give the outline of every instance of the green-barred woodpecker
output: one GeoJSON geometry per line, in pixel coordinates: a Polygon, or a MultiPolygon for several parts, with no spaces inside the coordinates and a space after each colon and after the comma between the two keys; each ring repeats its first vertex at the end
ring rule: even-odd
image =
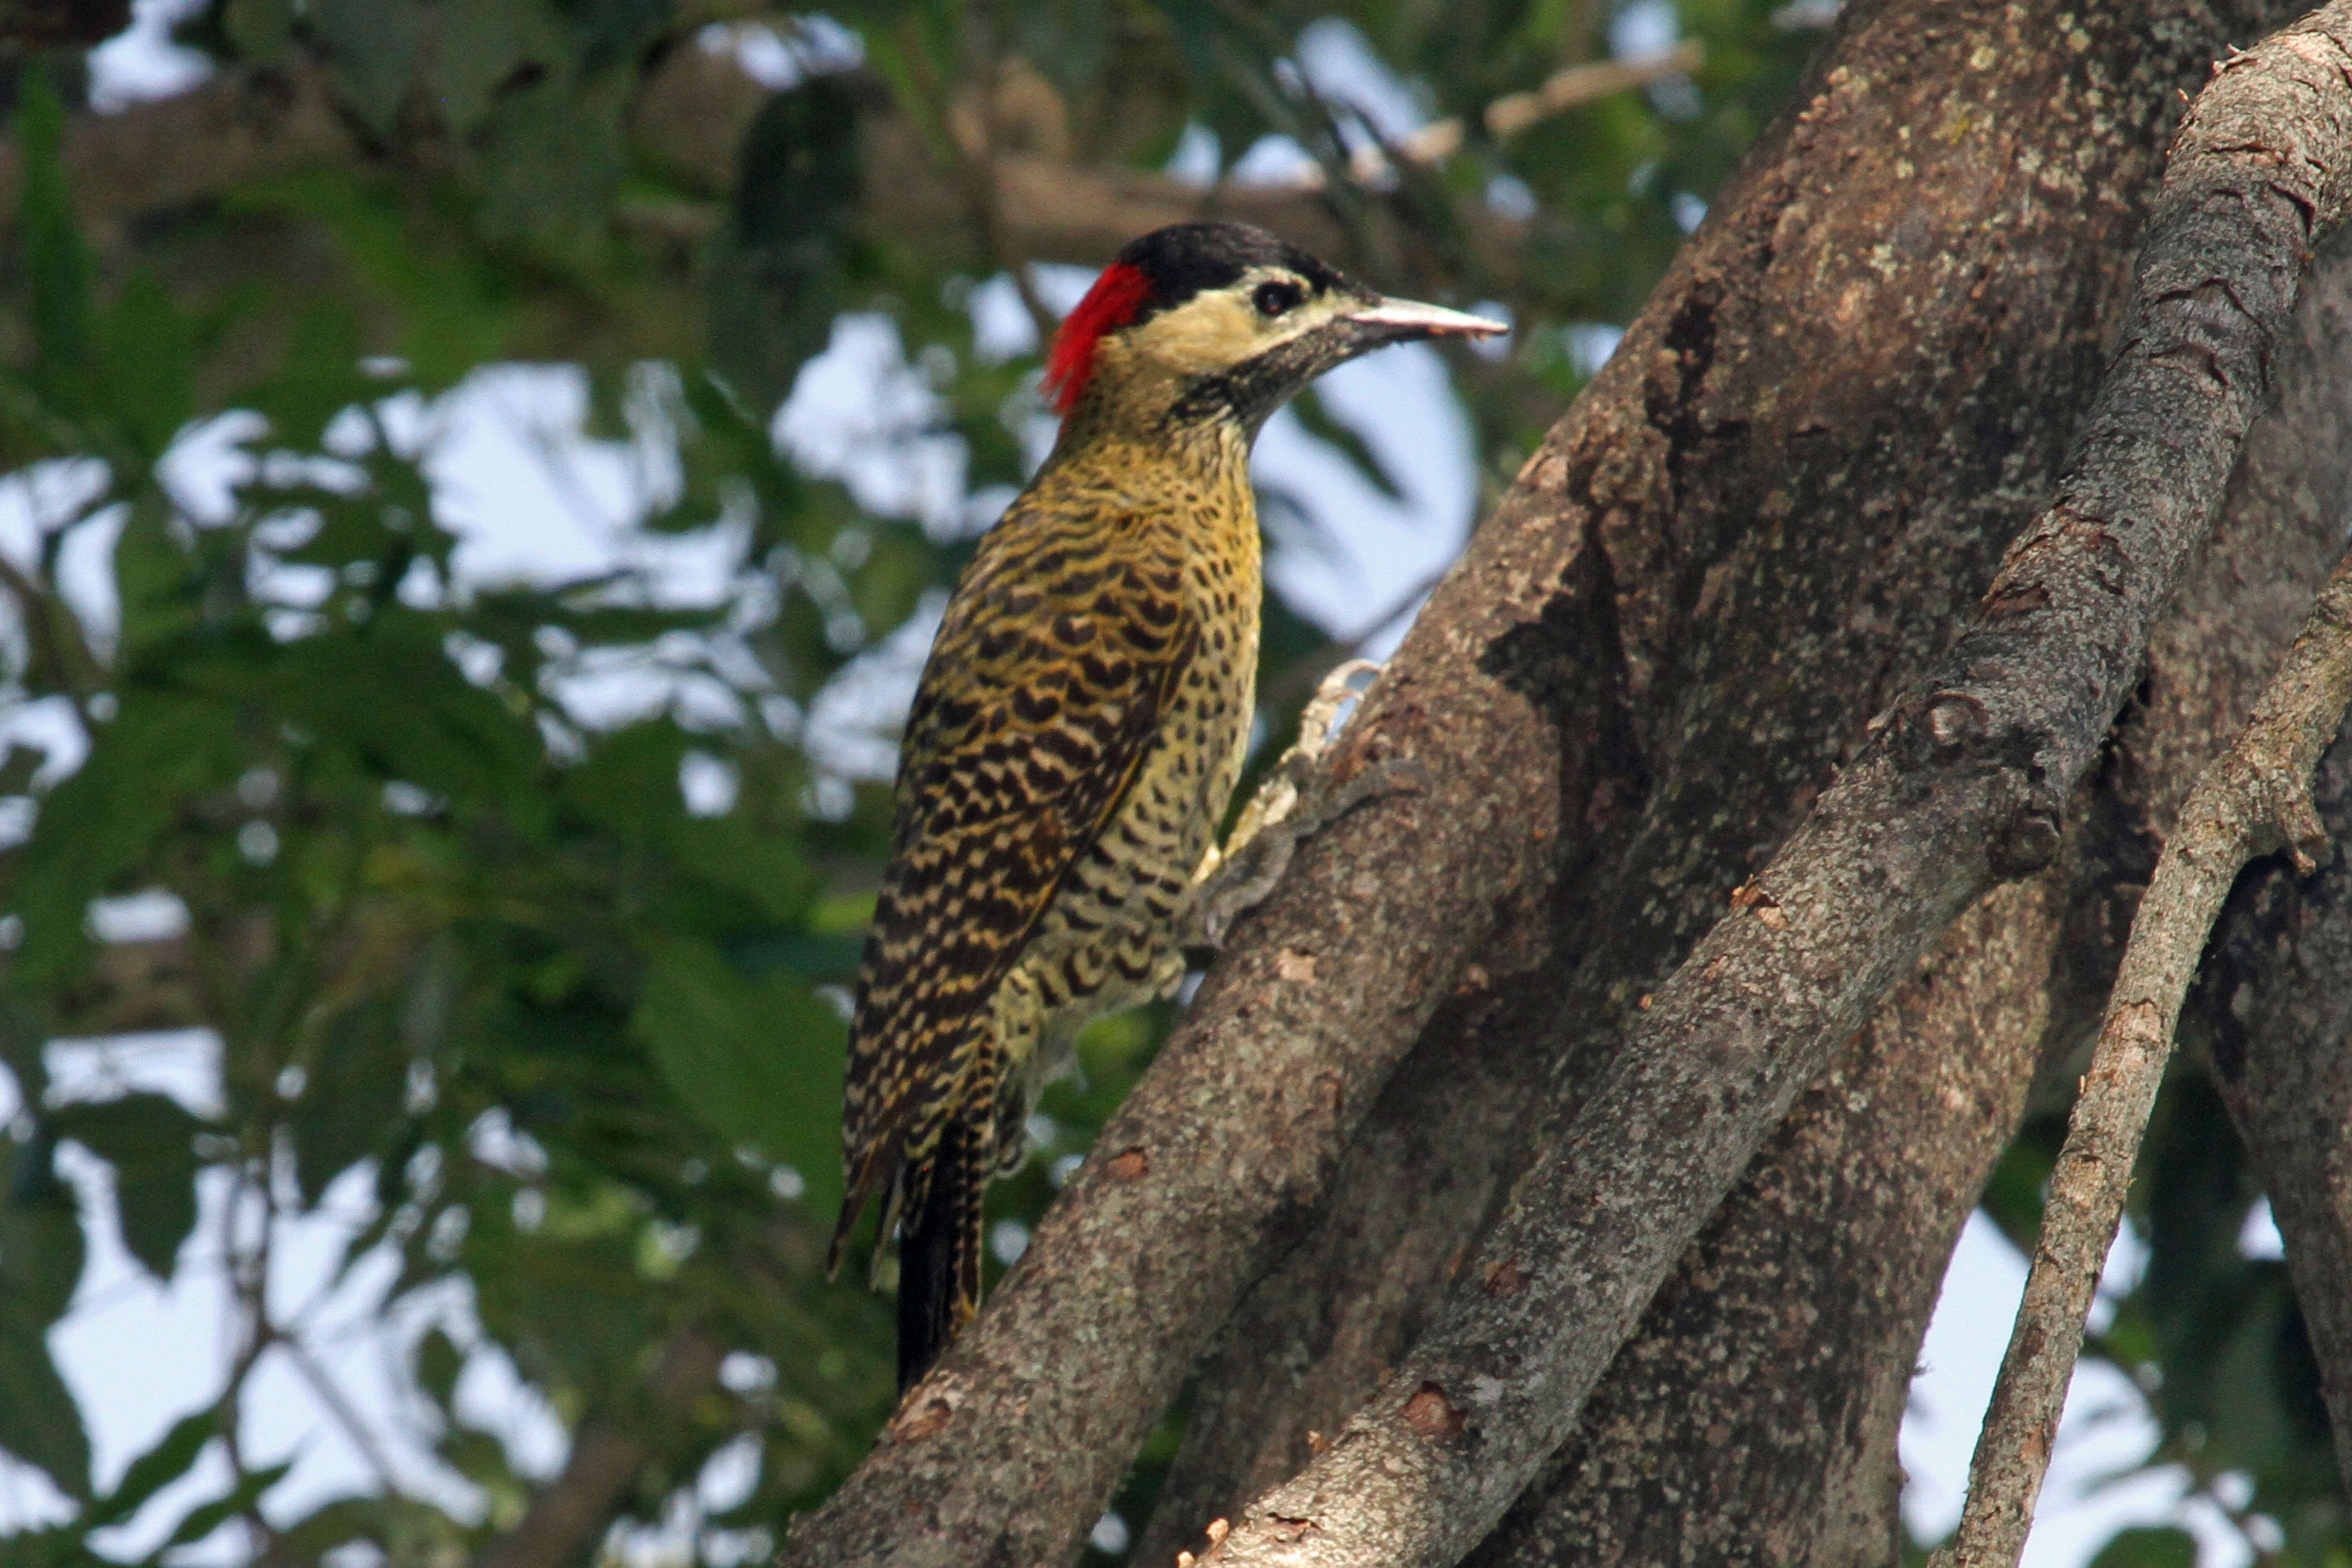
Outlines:
{"type": "Polygon", "coordinates": [[[899,1381],[909,1387],[978,1310],[985,1184],[1019,1164],[1037,1093],[1093,1016],[1168,994],[1184,973],[1180,938],[1200,886],[1222,856],[1216,840],[1250,736],[1261,603],[1260,533],[1247,465],[1253,439],[1269,415],[1311,380],[1343,361],[1404,340],[1497,333],[1500,324],[1433,306],[1383,298],[1295,246],[1240,224],[1188,223],[1158,229],[1125,247],[1060,326],[1045,383],[1064,420],[1051,457],[985,538],[950,600],[915,696],[898,774],[892,846],[859,975],[845,1089],[845,1198],[833,1246],[834,1264],[869,1198],[884,1197],[883,1237],[899,1231],[899,1381]]]}

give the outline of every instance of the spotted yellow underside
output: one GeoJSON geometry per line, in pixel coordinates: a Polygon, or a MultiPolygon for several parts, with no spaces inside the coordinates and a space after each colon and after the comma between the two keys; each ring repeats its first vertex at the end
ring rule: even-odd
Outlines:
{"type": "Polygon", "coordinates": [[[1239,450],[1175,498],[1134,494],[1112,445],[1105,464],[1048,473],[991,532],[950,605],[923,675],[902,754],[892,853],[865,955],[844,1100],[849,1190],[843,1231],[872,1194],[889,1195],[888,1212],[919,1206],[941,1142],[987,1172],[1019,1155],[1021,1126],[1043,1077],[1087,1016],[1161,993],[1180,975],[1175,922],[1238,773],[1255,670],[1258,573],[1256,526],[1239,450]]]}

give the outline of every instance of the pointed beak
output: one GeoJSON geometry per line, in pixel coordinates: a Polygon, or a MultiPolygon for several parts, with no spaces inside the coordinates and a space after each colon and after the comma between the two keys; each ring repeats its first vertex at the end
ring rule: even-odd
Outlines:
{"type": "Polygon", "coordinates": [[[1416,301],[1383,298],[1341,317],[1362,333],[1369,346],[1438,337],[1482,338],[1507,332],[1507,324],[1455,310],[1416,301]]]}

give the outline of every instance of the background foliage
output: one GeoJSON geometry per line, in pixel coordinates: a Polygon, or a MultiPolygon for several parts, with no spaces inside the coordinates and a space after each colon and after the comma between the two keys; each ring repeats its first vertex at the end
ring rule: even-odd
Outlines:
{"type": "MultiPolygon", "coordinates": [[[[0,275],[0,456],[35,526],[4,563],[0,1052],[16,1091],[0,1181],[0,1447],[47,1479],[55,1505],[0,1542],[0,1564],[119,1561],[208,1542],[213,1555],[307,1563],[358,1546],[404,1563],[502,1560],[548,1471],[460,1408],[468,1363],[500,1357],[572,1438],[627,1445],[594,1516],[624,1522],[605,1550],[742,1562],[846,1473],[889,1408],[885,1301],[817,1265],[839,1186],[835,1120],[844,1005],[885,841],[887,779],[845,762],[840,732],[895,722],[875,672],[903,668],[972,537],[1038,455],[1037,356],[977,324],[984,291],[1047,326],[1036,264],[1101,258],[1022,252],[1017,216],[979,207],[915,231],[877,219],[877,147],[905,144],[956,189],[1004,151],[1085,169],[1223,178],[1255,148],[1349,239],[1348,263],[1399,291],[1507,309],[1518,328],[1506,354],[1450,364],[1489,491],[1528,452],[1801,70],[1822,16],[1743,0],[1366,0],[1366,4],[876,0],[811,15],[671,0],[210,0],[177,23],[215,91],[318,102],[341,156],[238,173],[125,221],[106,170],[72,156],[89,74],[70,50],[19,51],[4,63],[16,204],[0,275]],[[635,568],[565,582],[468,582],[429,439],[435,402],[489,364],[575,365],[587,389],[586,437],[615,444],[643,480],[633,531],[724,563],[690,603],[635,568]],[[273,1496],[289,1458],[251,1442],[253,1379],[283,1363],[333,1403],[338,1372],[306,1304],[270,1289],[273,1246],[330,1210],[351,1216],[327,1293],[372,1269],[410,1390],[404,1433],[472,1486],[456,1503],[399,1480],[293,1508],[273,1496]],[[101,1476],[50,1340],[77,1300],[92,1224],[114,1225],[140,1268],[222,1291],[232,1336],[215,1393],[121,1473],[101,1476]],[[958,458],[953,505],[891,513],[779,446],[774,413],[846,313],[887,323],[919,381],[920,419],[958,458]],[[1483,110],[1568,66],[1672,40],[1703,43],[1698,68],[1487,135],[1483,110]],[[60,1082],[61,1048],[169,1026],[209,1031],[206,1094],[60,1082]],[[1373,58],[1466,136],[1442,163],[1405,157],[1392,123],[1297,63],[1314,29],[1373,58]],[[168,931],[110,941],[107,910],[160,896],[168,931]],[[479,1331],[395,1326],[457,1287],[479,1331]],[[80,557],[102,562],[111,616],[69,590],[80,557]]],[[[2257,1192],[2199,1068],[2170,1086],[2136,1220],[2149,1258],[2095,1347],[2147,1392],[2170,1462],[2282,1561],[2352,1562],[2306,1345],[2282,1267],[2238,1246],[2257,1192]]],[[[1166,1009],[1102,1023],[1048,1100],[1038,1157],[993,1197],[1009,1255],[1161,1037],[1166,1009]]],[[[1346,642],[1276,596],[1267,604],[1266,731],[1276,735],[1346,642]]],[[[2000,1172],[1988,1209],[2012,1238],[2029,1238],[2065,1106],[2053,1092],[2000,1172]]],[[[1394,459],[1310,395],[1306,428],[1391,494],[1394,459]]],[[[2190,1562],[2178,1530],[2118,1535],[2102,1564],[2190,1562]]],[[[1264,510],[1279,539],[1318,538],[1316,497],[1271,495],[1264,510]]],[[[1181,1412],[1139,1466],[1120,1510],[1139,1523],[1181,1412]]]]}

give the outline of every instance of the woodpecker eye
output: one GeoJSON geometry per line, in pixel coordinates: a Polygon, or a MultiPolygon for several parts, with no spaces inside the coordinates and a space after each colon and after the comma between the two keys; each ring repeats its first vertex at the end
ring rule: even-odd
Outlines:
{"type": "Polygon", "coordinates": [[[1297,282],[1287,280],[1271,280],[1258,286],[1253,297],[1255,309],[1265,318],[1278,318],[1303,302],[1305,290],[1297,282]]]}

